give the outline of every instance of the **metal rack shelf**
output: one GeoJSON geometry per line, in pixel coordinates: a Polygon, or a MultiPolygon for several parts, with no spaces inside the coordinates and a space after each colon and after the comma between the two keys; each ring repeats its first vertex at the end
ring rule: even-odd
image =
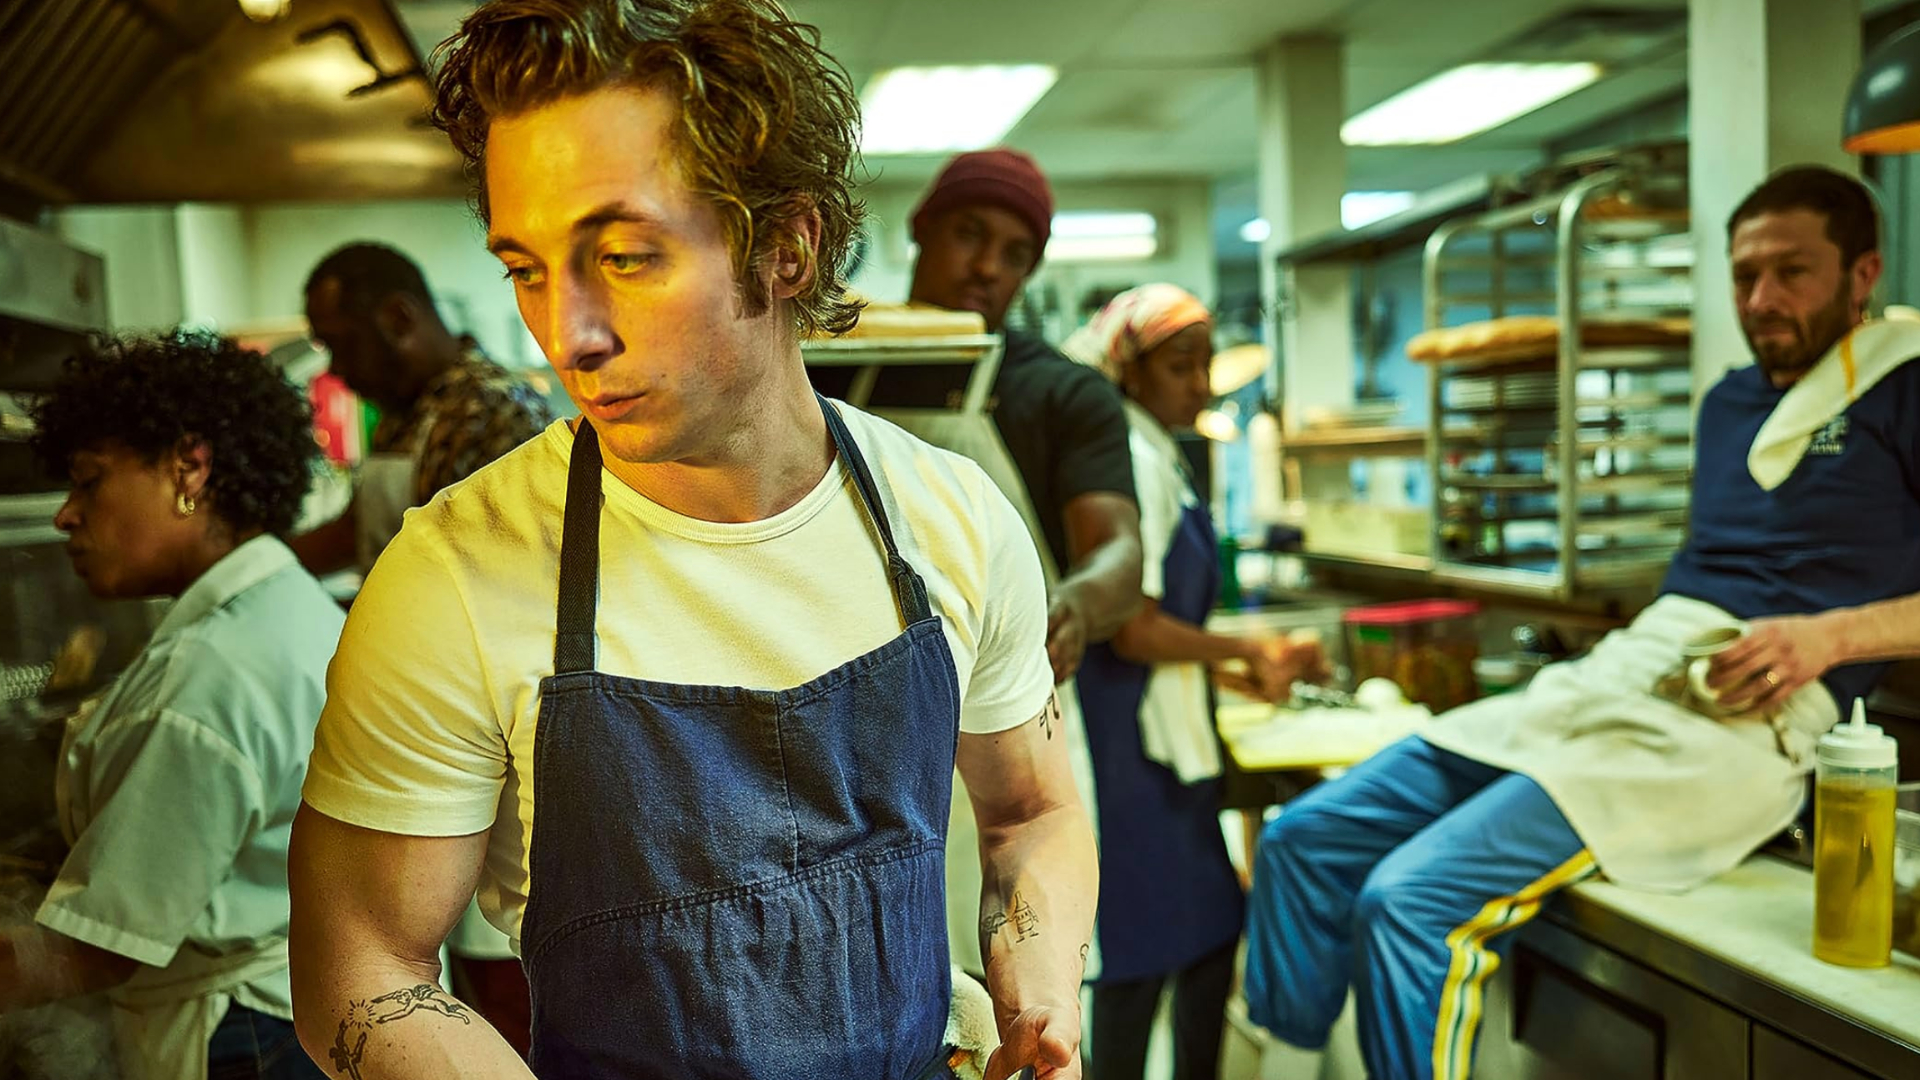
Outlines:
{"type": "Polygon", "coordinates": [[[1586,344],[1610,320],[1683,315],[1691,308],[1685,164],[1663,155],[1629,156],[1560,190],[1441,226],[1427,243],[1424,276],[1428,328],[1456,325],[1463,319],[1549,313],[1558,322],[1558,340],[1536,354],[1434,364],[1429,373],[1428,463],[1434,477],[1433,577],[1441,582],[1558,601],[1634,589],[1656,582],[1684,536],[1690,461],[1690,348],[1681,344],[1586,344]],[[1595,216],[1590,211],[1603,200],[1655,209],[1642,217],[1595,216]]]}

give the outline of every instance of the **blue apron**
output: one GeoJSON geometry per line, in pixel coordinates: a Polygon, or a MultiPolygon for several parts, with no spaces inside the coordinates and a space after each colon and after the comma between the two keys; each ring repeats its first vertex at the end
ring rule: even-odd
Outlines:
{"type": "MultiPolygon", "coordinates": [[[[940,1071],[950,991],[944,888],[944,843],[959,722],[959,693],[953,658],[920,577],[900,556],[868,468],[835,409],[821,402],[838,456],[853,476],[887,564],[906,630],[890,642],[796,688],[776,691],[672,684],[603,674],[594,669],[602,458],[592,425],[581,421],[573,444],[562,543],[554,675],[543,681],[533,761],[537,803],[530,844],[530,890],[521,933],[532,998],[532,1068],[541,1078],[780,1080],[809,1075],[908,1079],[940,1071]]],[[[644,606],[645,596],[622,596],[616,602],[644,606]]]]}
{"type": "MultiPolygon", "coordinates": [[[[1183,784],[1173,771],[1145,757],[1138,718],[1150,668],[1121,659],[1108,644],[1091,645],[1079,670],[1078,684],[1092,761],[1101,833],[1100,858],[1101,901],[1096,927],[1102,959],[1100,983],[1119,983],[1164,976],[1184,969],[1238,938],[1244,920],[1244,897],[1229,858],[1219,820],[1222,780],[1183,784]]],[[[1165,558],[1163,612],[1196,625],[1203,624],[1218,594],[1220,574],[1213,527],[1204,505],[1185,508],[1165,558]]]]}

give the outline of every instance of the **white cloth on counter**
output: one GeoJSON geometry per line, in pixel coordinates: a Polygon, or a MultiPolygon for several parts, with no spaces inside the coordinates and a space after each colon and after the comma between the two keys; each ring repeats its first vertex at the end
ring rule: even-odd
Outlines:
{"type": "Polygon", "coordinates": [[[41,926],[143,964],[131,981],[111,993],[127,1076],[206,1076],[207,1040],[231,1001],[283,1019],[292,1019],[284,937],[288,926],[287,845],[317,718],[323,705],[325,669],[341,631],[342,613],[280,540],[265,535],[245,542],[209,569],[174,602],[149,643],[120,677],[69,722],[55,777],[61,827],[72,848],[36,916],[41,926]]]}
{"type": "MultiPolygon", "coordinates": [[[[478,897],[487,920],[516,940],[529,886],[528,841],[536,805],[533,769],[540,681],[552,672],[563,503],[574,434],[561,422],[413,511],[355,601],[334,665],[304,795],[312,807],[341,821],[403,835],[456,836],[490,830],[478,897]]],[[[763,521],[716,524],[670,512],[604,472],[596,667],[606,674],[684,684],[779,689],[800,685],[898,637],[901,618],[872,529],[848,473],[838,461],[797,504],[763,521]]],[[[923,445],[895,426],[842,404],[841,410],[870,467],[903,557],[921,574],[955,658],[965,733],[993,733],[1039,717],[1053,683],[1044,647],[1046,603],[1041,571],[1021,517],[973,462],[923,445]]]]}
{"type": "Polygon", "coordinates": [[[1839,718],[1835,701],[1818,680],[1796,692],[1779,712],[1779,728],[1757,714],[1714,720],[1654,694],[1655,685],[1681,662],[1681,646],[1708,631],[1742,624],[1727,612],[1697,600],[1669,595],[1659,598],[1624,629],[1612,632],[1581,659],[1548,666],[1522,691],[1475,702],[1443,714],[1419,733],[1433,745],[1493,766],[1529,776],[1544,788],[1610,878],[1623,885],[1665,891],[1685,890],[1731,868],[1793,821],[1802,807],[1814,743],[1839,718]]]}
{"type": "MultiPolygon", "coordinates": [[[[1191,784],[1221,775],[1222,762],[1208,695],[1208,674],[1205,664],[1194,662],[1152,664],[1139,710],[1139,724],[1145,757],[1172,770],[1183,783],[1191,784]]],[[[1134,470],[1143,556],[1142,595],[1158,601],[1165,593],[1164,562],[1186,509],[1200,505],[1176,440],[1145,408],[1129,398],[1123,402],[1129,424],[1129,443],[1134,470]]]]}
{"type": "Polygon", "coordinates": [[[1748,453],[1748,469],[1762,490],[1773,491],[1791,475],[1817,435],[1885,376],[1920,355],[1920,310],[1896,307],[1888,309],[1885,319],[1864,321],[1832,347],[1783,397],[1757,433],[1748,453]]]}

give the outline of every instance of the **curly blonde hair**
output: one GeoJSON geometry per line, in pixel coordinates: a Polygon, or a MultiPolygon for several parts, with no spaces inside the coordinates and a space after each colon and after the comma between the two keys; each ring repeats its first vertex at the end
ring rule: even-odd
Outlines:
{"type": "Polygon", "coordinates": [[[821,47],[818,29],[792,20],[773,0],[490,0],[466,18],[457,34],[435,50],[435,99],[429,116],[463,155],[481,220],[490,220],[483,164],[492,120],[523,113],[560,99],[612,86],[656,87],[678,98],[681,107],[673,138],[683,181],[719,211],[742,304],[748,314],[762,314],[770,301],[759,273],[769,256],[784,248],[814,272],[793,304],[795,326],[802,334],[846,332],[855,324],[861,306],[848,297],[843,275],[866,208],[854,195],[851,171],[858,149],[859,101],[844,70],[821,47]],[[819,243],[811,247],[787,223],[813,209],[821,218],[819,243]]]}

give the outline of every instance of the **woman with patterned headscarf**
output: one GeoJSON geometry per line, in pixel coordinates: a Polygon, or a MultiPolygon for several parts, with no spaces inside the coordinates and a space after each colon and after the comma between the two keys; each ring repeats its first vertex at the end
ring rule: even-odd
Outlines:
{"type": "Polygon", "coordinates": [[[1212,317],[1201,301],[1175,286],[1155,283],[1120,294],[1061,346],[1067,356],[1104,372],[1124,392],[1145,554],[1142,609],[1108,644],[1090,647],[1078,675],[1102,825],[1101,902],[1096,930],[1101,965],[1093,987],[1089,1064],[1095,1080],[1138,1080],[1144,1071],[1148,1037],[1162,988],[1172,981],[1175,1080],[1211,1080],[1215,1077],[1236,946],[1242,928],[1243,896],[1219,826],[1221,760],[1206,685],[1215,666],[1244,663],[1247,673],[1235,683],[1268,698],[1284,697],[1295,678],[1318,674],[1323,662],[1317,648],[1208,633],[1203,626],[1220,584],[1214,528],[1207,508],[1196,493],[1172,431],[1189,427],[1209,399],[1212,317]]]}

